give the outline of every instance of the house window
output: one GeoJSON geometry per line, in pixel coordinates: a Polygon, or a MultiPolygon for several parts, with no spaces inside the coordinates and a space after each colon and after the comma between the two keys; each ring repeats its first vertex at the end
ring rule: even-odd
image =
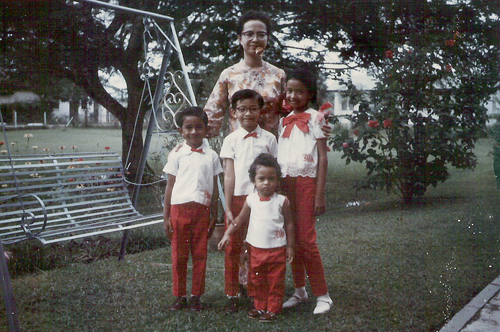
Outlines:
{"type": "Polygon", "coordinates": [[[341,107],[342,111],[354,110],[354,106],[350,101],[348,97],[342,99],[341,107]]]}

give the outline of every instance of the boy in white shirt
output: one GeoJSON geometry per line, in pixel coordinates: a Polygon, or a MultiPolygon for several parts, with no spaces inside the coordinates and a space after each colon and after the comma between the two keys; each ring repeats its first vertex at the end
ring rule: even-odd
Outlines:
{"type": "Polygon", "coordinates": [[[254,288],[254,309],[248,313],[249,318],[258,320],[262,322],[275,322],[277,313],[281,312],[285,290],[286,263],[292,263],[294,254],[294,229],[289,200],[284,196],[276,193],[278,182],[281,176],[281,169],[274,156],[267,154],[261,154],[256,158],[249,171],[249,176],[257,191],[248,196],[240,213],[228,227],[219,245],[220,250],[227,246],[232,236],[238,229],[245,228],[248,221],[248,229],[246,240],[250,247],[250,275],[254,288]]]}
{"type": "MultiPolygon", "coordinates": [[[[231,114],[239,123],[239,128],[230,134],[224,139],[221,149],[220,156],[224,161],[224,188],[226,204],[226,226],[232,223],[235,217],[239,214],[247,196],[254,191],[254,186],[248,176],[248,170],[256,157],[262,153],[268,153],[277,158],[277,142],[275,136],[258,125],[261,110],[264,104],[264,100],[260,94],[250,89],[242,89],[233,94],[231,101],[231,114]]],[[[246,228],[241,227],[233,236],[225,251],[225,292],[229,299],[226,311],[231,312],[237,312],[239,307],[238,296],[240,289],[239,279],[240,257],[243,250],[246,233],[246,228]]],[[[248,285],[248,294],[252,296],[252,286],[249,280],[248,285]]]]}
{"type": "Polygon", "coordinates": [[[179,131],[185,141],[179,145],[169,154],[167,163],[163,170],[167,175],[167,183],[164,200],[164,224],[167,235],[171,239],[173,282],[173,292],[176,299],[170,310],[179,310],[188,307],[195,312],[203,309],[199,298],[205,291],[205,279],[207,255],[207,242],[217,219],[217,209],[218,195],[216,183],[217,175],[223,171],[216,152],[212,150],[204,140],[208,132],[208,117],[201,107],[189,107],[176,114],[176,122],[179,131]],[[193,271],[191,297],[188,305],[186,288],[187,268],[190,252],[192,257],[193,271]]]}

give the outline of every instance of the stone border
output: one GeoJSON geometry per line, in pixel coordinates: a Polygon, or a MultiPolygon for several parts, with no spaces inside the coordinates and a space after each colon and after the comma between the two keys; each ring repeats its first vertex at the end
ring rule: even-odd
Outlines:
{"type": "Polygon", "coordinates": [[[473,299],[461,310],[438,332],[459,332],[475,315],[479,311],[500,291],[500,275],[492,282],[487,286],[473,299]]]}

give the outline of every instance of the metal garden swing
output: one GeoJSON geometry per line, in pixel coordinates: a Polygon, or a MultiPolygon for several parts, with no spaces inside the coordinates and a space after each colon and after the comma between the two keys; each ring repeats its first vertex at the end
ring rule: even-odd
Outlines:
{"type": "MultiPolygon", "coordinates": [[[[2,243],[13,243],[29,239],[39,239],[43,244],[63,241],[116,231],[125,231],[120,254],[120,258],[124,257],[128,231],[133,228],[163,222],[161,213],[150,216],[143,216],[135,210],[151,140],[153,133],[166,133],[174,131],[175,127],[174,119],[176,111],[187,104],[196,106],[196,102],[173,22],[173,18],[166,16],[92,0],[76,0],[80,2],[117,11],[123,11],[143,16],[145,29],[144,34],[150,36],[154,33],[157,41],[163,49],[163,55],[154,93],[149,82],[152,77],[150,63],[144,62],[142,78],[145,82],[142,103],[146,100],[146,92],[151,104],[151,110],[148,127],[131,198],[128,194],[121,160],[116,154],[110,153],[62,154],[55,156],[12,156],[9,150],[8,158],[0,160],[1,199],[7,203],[0,202],[2,217],[0,221],[0,270],[2,278],[2,285],[11,331],[19,331],[19,325],[2,243]],[[167,72],[171,56],[175,51],[182,69],[173,73],[167,72]],[[155,20],[165,20],[171,24],[168,33],[164,32],[155,20]],[[180,86],[183,79],[186,91],[180,86]],[[143,222],[132,225],[137,219],[143,222]],[[50,218],[55,218],[56,222],[51,222],[50,218]],[[94,207],[101,204],[102,208],[94,207]]],[[[134,130],[142,130],[142,125],[136,122],[134,130]]],[[[130,150],[124,163],[127,167],[130,150]]],[[[148,51],[146,43],[144,44],[146,55],[148,51]]],[[[2,120],[5,138],[5,125],[2,120]]]]}

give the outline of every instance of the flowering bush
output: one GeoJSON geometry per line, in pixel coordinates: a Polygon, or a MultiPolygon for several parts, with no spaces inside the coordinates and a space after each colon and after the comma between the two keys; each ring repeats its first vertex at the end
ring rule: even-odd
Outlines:
{"type": "Polygon", "coordinates": [[[473,169],[477,163],[473,149],[486,122],[486,109],[483,105],[495,91],[495,85],[499,78],[493,61],[482,54],[480,48],[471,52],[472,39],[465,41],[467,35],[449,31],[448,38],[434,34],[423,37],[413,45],[408,41],[403,45],[391,47],[381,64],[371,69],[371,73],[378,81],[374,90],[370,92],[359,91],[349,82],[344,82],[347,88],[346,94],[359,108],[350,118],[353,125],[354,134],[351,138],[346,131],[330,138],[330,145],[342,152],[347,164],[353,161],[365,163],[371,187],[381,188],[401,194],[404,202],[411,202],[414,196],[422,196],[430,185],[435,186],[448,178],[450,166],[462,169],[473,169]]]}

